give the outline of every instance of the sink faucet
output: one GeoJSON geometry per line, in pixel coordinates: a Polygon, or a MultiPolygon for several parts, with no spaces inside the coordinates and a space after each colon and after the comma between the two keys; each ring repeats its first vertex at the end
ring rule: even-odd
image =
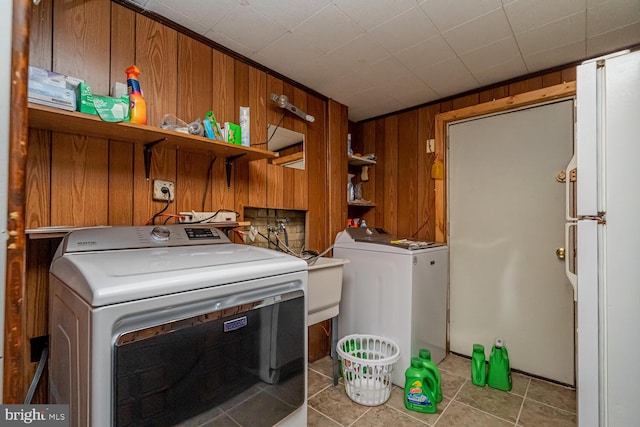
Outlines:
{"type": "Polygon", "coordinates": [[[283,220],[278,220],[278,232],[282,232],[284,235],[284,241],[286,246],[289,247],[288,234],[285,224],[287,221],[288,223],[288,218],[283,220]]]}

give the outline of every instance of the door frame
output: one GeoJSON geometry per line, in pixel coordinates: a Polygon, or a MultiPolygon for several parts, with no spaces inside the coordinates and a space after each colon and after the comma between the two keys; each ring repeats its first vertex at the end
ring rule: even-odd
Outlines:
{"type": "Polygon", "coordinates": [[[574,96],[576,92],[576,81],[571,81],[541,89],[496,100],[438,114],[435,118],[435,150],[436,158],[442,161],[445,171],[443,179],[435,180],[435,241],[446,243],[448,234],[447,225],[448,221],[447,214],[447,176],[446,169],[447,165],[446,150],[447,133],[448,125],[451,122],[504,111],[521,108],[526,106],[574,96]]]}

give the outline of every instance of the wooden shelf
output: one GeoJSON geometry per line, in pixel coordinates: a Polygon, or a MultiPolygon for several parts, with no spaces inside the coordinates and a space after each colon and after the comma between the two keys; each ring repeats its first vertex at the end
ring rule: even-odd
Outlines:
{"type": "Polygon", "coordinates": [[[37,104],[29,103],[29,127],[33,128],[65,133],[83,135],[114,140],[131,142],[144,145],[146,150],[150,151],[157,144],[169,145],[184,151],[205,153],[226,158],[230,162],[236,159],[251,161],[265,159],[273,159],[277,157],[276,153],[270,151],[212,140],[204,137],[181,133],[150,126],[123,122],[115,123],[102,121],[99,117],[82,113],[63,110],[37,104]]]}
{"type": "Polygon", "coordinates": [[[367,165],[375,165],[377,161],[366,158],[357,156],[348,156],[348,164],[356,166],[367,165]]]}
{"type": "Polygon", "coordinates": [[[349,202],[346,204],[350,207],[365,207],[369,208],[376,207],[376,204],[372,202],[365,202],[351,201],[353,202],[349,202]]]}

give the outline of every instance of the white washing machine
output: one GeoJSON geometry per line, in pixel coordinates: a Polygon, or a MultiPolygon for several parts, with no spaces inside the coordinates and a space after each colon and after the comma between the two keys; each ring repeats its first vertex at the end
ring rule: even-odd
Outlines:
{"type": "Polygon", "coordinates": [[[231,243],[219,229],[205,226],[176,225],[163,227],[120,227],[78,230],[69,234],[60,245],[50,268],[50,352],[49,375],[51,403],[70,403],[71,426],[152,426],[228,424],[251,426],[305,426],[307,421],[306,389],[307,341],[306,308],[307,266],[306,261],[275,251],[231,243]]]}
{"type": "Polygon", "coordinates": [[[441,244],[404,239],[389,235],[383,228],[346,228],[337,235],[334,245],[334,257],[350,260],[343,267],[343,280],[339,332],[340,337],[350,334],[371,334],[389,338],[399,346],[401,357],[394,367],[392,383],[404,388],[405,379],[404,372],[410,365],[410,357],[417,357],[419,349],[428,347],[435,363],[439,363],[446,355],[448,260],[448,248],[441,244]]]}

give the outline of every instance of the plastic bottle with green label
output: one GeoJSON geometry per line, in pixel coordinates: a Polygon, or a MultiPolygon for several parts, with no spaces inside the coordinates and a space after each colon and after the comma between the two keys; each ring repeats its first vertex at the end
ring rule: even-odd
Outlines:
{"type": "Polygon", "coordinates": [[[487,378],[487,383],[490,387],[505,391],[510,391],[512,388],[512,380],[510,368],[508,352],[501,339],[497,339],[492,349],[489,361],[489,366],[487,378]]]}
{"type": "Polygon", "coordinates": [[[405,372],[405,390],[404,399],[405,407],[410,410],[425,413],[437,413],[437,404],[434,390],[428,387],[428,382],[435,381],[430,373],[424,367],[422,359],[414,356],[411,360],[411,366],[405,372]]]}
{"type": "Polygon", "coordinates": [[[431,359],[431,354],[430,350],[426,349],[419,349],[419,356],[423,363],[424,368],[431,373],[434,379],[435,383],[431,388],[435,390],[435,394],[436,402],[442,402],[442,391],[441,376],[437,367],[435,363],[431,359]]]}
{"type": "Polygon", "coordinates": [[[473,384],[482,387],[486,385],[486,366],[484,346],[480,344],[474,344],[473,347],[472,360],[471,365],[472,371],[471,375],[473,384]]]}

